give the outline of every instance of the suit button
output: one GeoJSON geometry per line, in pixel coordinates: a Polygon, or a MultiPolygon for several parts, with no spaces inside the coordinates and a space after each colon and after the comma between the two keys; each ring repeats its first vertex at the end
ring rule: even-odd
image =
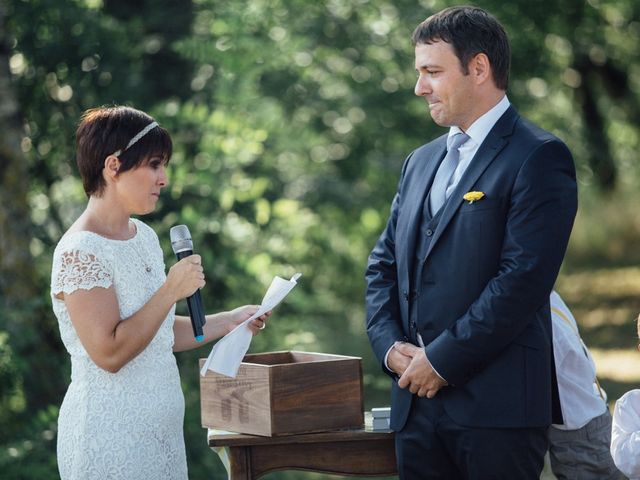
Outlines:
{"type": "Polygon", "coordinates": [[[433,231],[431,229],[427,229],[425,233],[426,233],[427,236],[431,236],[433,235],[433,231]]]}

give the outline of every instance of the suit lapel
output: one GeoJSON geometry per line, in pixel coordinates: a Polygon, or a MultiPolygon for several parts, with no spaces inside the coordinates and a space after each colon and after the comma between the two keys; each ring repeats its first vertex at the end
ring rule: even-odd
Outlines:
{"type": "Polygon", "coordinates": [[[437,226],[432,240],[427,251],[426,257],[428,257],[449,223],[464,201],[463,197],[465,193],[471,190],[474,185],[486,169],[494,160],[503,148],[507,145],[509,136],[512,135],[516,121],[519,116],[513,107],[509,107],[489,133],[476,153],[467,169],[461,178],[458,184],[453,191],[449,200],[445,204],[442,216],[437,226]]]}
{"type": "Polygon", "coordinates": [[[404,241],[398,236],[398,245],[407,245],[404,258],[405,266],[399,265],[398,271],[405,272],[408,277],[413,267],[415,252],[415,247],[417,231],[422,224],[422,207],[429,190],[432,184],[436,171],[446,152],[446,135],[441,137],[441,141],[430,151],[423,154],[416,162],[415,170],[412,175],[412,181],[416,183],[416,188],[407,188],[408,196],[404,204],[410,206],[406,220],[399,221],[397,225],[403,225],[402,234],[404,241]]]}

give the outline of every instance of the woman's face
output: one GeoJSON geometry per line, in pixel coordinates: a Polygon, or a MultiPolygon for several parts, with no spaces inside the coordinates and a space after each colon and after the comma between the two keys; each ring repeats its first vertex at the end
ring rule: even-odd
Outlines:
{"type": "Polygon", "coordinates": [[[117,178],[116,187],[120,197],[128,211],[137,214],[146,214],[154,211],[160,195],[161,189],[168,185],[168,178],[166,172],[166,163],[163,157],[159,156],[153,156],[144,161],[137,167],[119,174],[117,178]]]}

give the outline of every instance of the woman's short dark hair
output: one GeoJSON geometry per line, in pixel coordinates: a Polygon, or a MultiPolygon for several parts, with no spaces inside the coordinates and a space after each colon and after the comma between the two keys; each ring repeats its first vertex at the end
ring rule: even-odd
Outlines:
{"type": "Polygon", "coordinates": [[[84,112],[76,132],[76,159],[85,192],[89,196],[95,195],[100,197],[106,185],[102,173],[104,166],[105,159],[119,150],[123,151],[118,157],[122,163],[118,173],[137,168],[151,157],[160,156],[167,164],[172,154],[172,141],[168,132],[160,126],[154,128],[128,149],[124,150],[133,137],[155,120],[147,114],[134,108],[122,106],[93,108],[84,112]]]}
{"type": "Polygon", "coordinates": [[[465,75],[469,73],[468,66],[471,59],[481,52],[487,55],[492,68],[494,82],[497,88],[506,90],[508,85],[510,65],[510,48],[507,35],[503,27],[491,14],[477,7],[463,6],[458,6],[445,9],[440,12],[429,17],[418,25],[412,35],[412,45],[431,44],[438,41],[443,41],[451,44],[460,62],[465,75]]]}

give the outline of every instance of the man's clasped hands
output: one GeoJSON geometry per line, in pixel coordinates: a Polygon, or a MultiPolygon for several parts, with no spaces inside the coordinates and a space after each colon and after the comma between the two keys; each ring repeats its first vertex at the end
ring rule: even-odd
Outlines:
{"type": "Polygon", "coordinates": [[[402,388],[408,388],[410,392],[416,394],[421,397],[433,398],[442,387],[449,384],[436,373],[426,355],[425,349],[406,342],[397,341],[393,346],[388,355],[388,367],[399,376],[398,386],[402,388]]]}

